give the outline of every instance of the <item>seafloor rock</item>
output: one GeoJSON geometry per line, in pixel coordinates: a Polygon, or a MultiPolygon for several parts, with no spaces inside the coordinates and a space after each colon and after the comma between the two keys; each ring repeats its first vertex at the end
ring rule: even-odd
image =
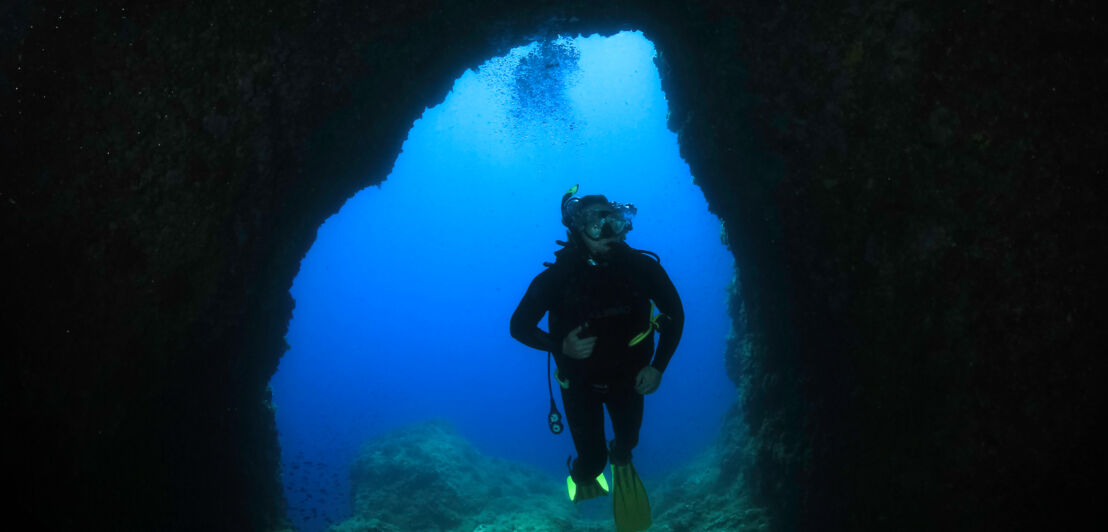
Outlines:
{"type": "Polygon", "coordinates": [[[768,515],[751,499],[743,481],[743,464],[749,463],[748,451],[749,439],[735,405],[714,445],[689,463],[667,475],[651,492],[651,502],[655,525],[650,530],[656,532],[691,532],[708,531],[759,532],[769,529],[768,515]]]}
{"type": "MultiPolygon", "coordinates": [[[[607,514],[611,499],[590,500],[590,513],[599,509],[605,516],[584,515],[566,498],[561,482],[526,466],[483,455],[446,422],[435,420],[400,429],[367,442],[351,469],[353,517],[331,527],[329,532],[400,532],[413,530],[455,532],[596,532],[611,530],[614,522],[607,514]]],[[[650,488],[654,520],[651,530],[659,532],[689,532],[717,530],[757,532],[769,527],[765,512],[753,505],[723,455],[743,446],[744,431],[737,415],[714,445],[685,467],[678,469],[650,488]]]]}
{"type": "Polygon", "coordinates": [[[588,524],[579,521],[573,504],[567,500],[557,480],[522,465],[483,455],[444,421],[430,421],[377,437],[366,444],[351,469],[353,517],[332,527],[332,532],[405,531],[415,530],[463,532],[508,530],[542,532],[548,531],[589,530],[588,524]]]}

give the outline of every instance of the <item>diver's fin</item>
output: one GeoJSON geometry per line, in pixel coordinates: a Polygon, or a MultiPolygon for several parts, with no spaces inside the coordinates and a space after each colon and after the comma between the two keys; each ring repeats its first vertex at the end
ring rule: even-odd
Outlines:
{"type": "Polygon", "coordinates": [[[649,500],[644,486],[632,464],[628,463],[621,465],[612,464],[613,482],[613,513],[617,532],[633,532],[647,530],[651,525],[651,520],[649,500]]]}
{"type": "Polygon", "coordinates": [[[567,476],[567,487],[570,499],[575,503],[600,496],[608,496],[609,488],[602,472],[597,478],[589,482],[578,485],[573,481],[572,476],[567,476]]]}

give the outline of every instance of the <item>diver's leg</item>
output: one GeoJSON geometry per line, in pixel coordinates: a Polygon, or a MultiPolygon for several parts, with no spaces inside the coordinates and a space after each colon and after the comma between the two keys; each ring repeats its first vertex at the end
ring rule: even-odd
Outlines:
{"type": "Polygon", "coordinates": [[[643,396],[629,388],[613,394],[606,401],[615,433],[610,452],[610,461],[612,465],[612,491],[613,515],[617,532],[630,532],[648,530],[652,523],[648,494],[631,461],[631,451],[637,443],[642,420],[644,400],[643,396]]]}
{"type": "Polygon", "coordinates": [[[604,434],[603,403],[597,394],[584,386],[573,386],[562,390],[563,405],[565,409],[566,418],[578,455],[571,469],[571,475],[576,483],[590,482],[602,473],[607,459],[607,453],[604,434]]]}
{"type": "Polygon", "coordinates": [[[637,445],[640,428],[642,423],[644,404],[644,396],[636,392],[633,388],[623,390],[613,390],[606,399],[609,415],[611,419],[614,432],[614,438],[611,445],[610,458],[612,464],[625,464],[630,462],[632,449],[637,445]]]}

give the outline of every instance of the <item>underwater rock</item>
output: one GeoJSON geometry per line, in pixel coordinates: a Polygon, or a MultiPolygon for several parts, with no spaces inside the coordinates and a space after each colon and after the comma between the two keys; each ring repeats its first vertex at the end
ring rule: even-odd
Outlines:
{"type": "MultiPolygon", "coordinates": [[[[329,532],[403,532],[412,530],[446,532],[596,532],[612,530],[613,522],[607,515],[599,519],[584,517],[565,495],[562,482],[523,465],[483,455],[446,421],[432,420],[396,430],[366,442],[351,468],[353,517],[329,528],[329,532]]],[[[693,532],[706,530],[759,531],[768,528],[768,520],[763,510],[754,506],[738,476],[724,465],[729,462],[721,457],[736,447],[735,437],[741,437],[741,423],[736,423],[692,463],[670,474],[655,486],[654,532],[693,532]]],[[[606,515],[611,500],[604,498],[591,502],[606,515]]]]}
{"type": "Polygon", "coordinates": [[[770,529],[769,515],[753,500],[744,479],[746,467],[751,461],[747,453],[748,438],[736,403],[715,443],[689,463],[667,475],[659,484],[651,496],[655,525],[650,530],[661,532],[692,532],[705,531],[756,532],[770,529]]]}
{"type": "Polygon", "coordinates": [[[559,531],[584,529],[575,527],[575,510],[562,491],[561,482],[523,465],[483,455],[445,421],[433,420],[400,429],[373,439],[363,447],[351,469],[353,518],[332,526],[332,532],[359,532],[375,530],[471,532],[477,530],[559,531]]]}

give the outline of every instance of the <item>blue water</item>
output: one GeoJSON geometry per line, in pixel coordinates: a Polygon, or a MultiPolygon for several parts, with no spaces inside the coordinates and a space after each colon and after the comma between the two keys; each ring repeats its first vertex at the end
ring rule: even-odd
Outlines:
{"type": "Polygon", "coordinates": [[[634,203],[639,209],[628,244],[657,252],[683,300],[687,316],[683,339],[657,393],[649,396],[634,463],[645,479],[657,478],[701,452],[716,437],[722,415],[734,401],[735,389],[725,375],[722,354],[729,329],[724,292],[734,273],[732,258],[720,241],[720,226],[679,154],[676,135],[666,127],[667,105],[655,66],[653,45],[639,33],[626,32],[607,38],[595,36],[562,41],[560,61],[521,94],[514,90],[516,65],[538,45],[515,50],[459,77],[447,98],[416,121],[386,183],[360,191],[322,225],[291,289],[296,305],[286,338],[290,346],[271,382],[277,413],[285,489],[290,517],[301,530],[316,531],[350,516],[348,467],[364,441],[389,430],[433,417],[445,418],[486,454],[522,461],[549,472],[554,483],[564,478],[566,457],[574,452],[569,434],[554,436],[547,430],[546,354],[523,346],[508,336],[509,319],[531,279],[542,270],[566,232],[560,224],[559,203],[565,189],[580,182],[580,194],[604,194],[614,201],[634,203]]]}

